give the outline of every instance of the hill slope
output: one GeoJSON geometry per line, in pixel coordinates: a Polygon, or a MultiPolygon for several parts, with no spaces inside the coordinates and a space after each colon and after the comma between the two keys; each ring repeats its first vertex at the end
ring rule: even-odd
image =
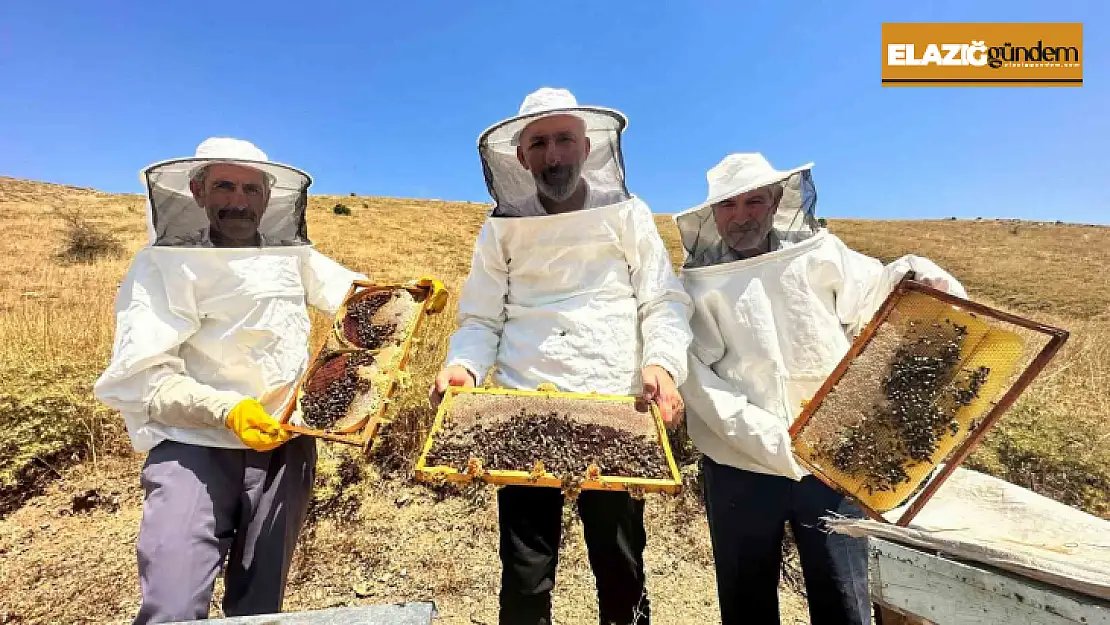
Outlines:
{"type": "MultiPolygon", "coordinates": [[[[144,198],[0,177],[0,252],[10,265],[0,276],[0,583],[0,623],[128,620],[138,605],[133,546],[142,506],[137,474],[142,459],[130,452],[119,420],[91,399],[90,386],[109,356],[112,339],[112,299],[131,256],[145,241],[144,198]],[[120,255],[81,265],[58,255],[81,227],[116,238],[120,255]]],[[[909,251],[928,256],[960,277],[974,298],[993,302],[1073,330],[1065,352],[1001,423],[973,459],[975,466],[1103,516],[1110,514],[1110,434],[1101,395],[1110,384],[1110,289],[1102,271],[1110,262],[1110,228],[984,221],[886,222],[833,220],[829,228],[856,249],[888,261],[909,251]]],[[[477,490],[460,497],[410,484],[405,469],[431,415],[424,398],[432,376],[444,356],[455,313],[453,301],[444,315],[432,318],[424,348],[413,361],[413,383],[395,407],[396,422],[370,464],[334,446],[323,449],[313,521],[299,551],[286,609],[422,598],[435,598],[448,623],[496,623],[497,568],[495,518],[489,490],[477,490]]],[[[379,281],[396,281],[428,273],[440,277],[457,293],[469,268],[472,244],[488,207],[477,204],[380,198],[315,196],[310,199],[309,232],[321,251],[379,281]],[[334,215],[331,209],[339,201],[351,208],[350,217],[334,215]]],[[[649,499],[649,584],[659,622],[712,622],[717,614],[705,518],[695,495],[674,500],[649,499]]],[[[596,620],[590,576],[579,531],[568,518],[567,547],[560,570],[556,609],[564,623],[596,620]]],[[[680,257],[676,231],[668,218],[659,216],[658,224],[676,259],[680,257]]],[[[798,618],[804,601],[784,585],[784,611],[798,618]]]]}

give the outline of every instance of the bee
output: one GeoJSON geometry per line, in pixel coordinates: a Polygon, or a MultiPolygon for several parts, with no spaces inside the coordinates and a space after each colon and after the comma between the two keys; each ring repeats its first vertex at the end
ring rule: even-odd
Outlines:
{"type": "Polygon", "coordinates": [[[886,401],[873,403],[869,414],[820,444],[815,451],[835,468],[860,480],[871,494],[893,490],[909,480],[908,468],[916,463],[931,461],[943,439],[960,434],[960,425],[955,416],[957,409],[971,403],[978,395],[989,373],[985,367],[963,375],[957,371],[963,343],[967,335],[967,327],[948,321],[922,323],[911,319],[907,324],[908,330],[886,369],[887,373],[880,382],[886,401]]]}

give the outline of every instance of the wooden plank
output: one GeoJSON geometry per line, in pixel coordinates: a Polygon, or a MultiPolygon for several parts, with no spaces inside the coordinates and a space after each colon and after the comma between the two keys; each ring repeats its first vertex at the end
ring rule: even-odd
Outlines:
{"type": "Polygon", "coordinates": [[[891,607],[881,603],[875,603],[876,615],[876,623],[879,625],[935,625],[928,621],[903,614],[891,607]]]}
{"type": "Polygon", "coordinates": [[[942,625],[1006,625],[1020,623],[1040,625],[1110,625],[1110,605],[1095,599],[996,570],[971,565],[872,537],[870,543],[871,592],[875,601],[903,613],[942,625]]]}

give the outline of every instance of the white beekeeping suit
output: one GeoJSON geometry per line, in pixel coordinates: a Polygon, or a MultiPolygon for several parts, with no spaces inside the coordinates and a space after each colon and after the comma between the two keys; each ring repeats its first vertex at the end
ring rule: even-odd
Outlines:
{"type": "Polygon", "coordinates": [[[699,449],[717,463],[751,471],[800,479],[807,473],[794,459],[788,429],[801,410],[802,401],[811,398],[847,351],[854,337],[868,322],[898,281],[911,269],[919,279],[944,279],[951,293],[966,298],[962,285],[932,262],[918,256],[905,256],[884,267],[879,261],[849,249],[840,239],[818,226],[815,217],[816,194],[810,172],[811,164],[787,171],[777,171],[759,154],[732,154],[708,172],[709,192],[707,201],[676,216],[687,258],[680,276],[694,303],[690,377],[680,389],[686,402],[689,434],[699,449]],[[783,191],[774,219],[769,252],[743,259],[730,249],[719,233],[713,205],[746,192],[780,183],[783,191]]]}
{"type": "Polygon", "coordinates": [[[482,132],[478,144],[489,192],[497,204],[476,239],[471,271],[460,296],[458,331],[453,335],[446,364],[466,367],[479,383],[496,363],[493,383],[502,387],[532,389],[543,383],[553,383],[560,391],[639,394],[642,368],[655,364],[667,370],[678,384],[686,377],[689,340],[689,299],[678,282],[647,205],[627,192],[620,148],[621,133],[628,123],[623,114],[611,109],[580,106],[568,91],[544,88],[528,96],[517,115],[482,132]],[[517,151],[520,134],[526,126],[544,116],[571,115],[583,120],[591,148],[580,173],[586,187],[584,209],[548,215],[539,200],[533,175],[520,164],[517,151]]]}
{"type": "Polygon", "coordinates": [[[309,305],[334,314],[353,280],[362,278],[314,250],[307,236],[305,214],[310,177],[303,171],[270,161],[262,151],[246,141],[213,137],[200,144],[194,157],[159,162],[144,169],[139,176],[147,189],[149,244],[137,253],[116,298],[116,332],[111,363],[93,388],[98,398],[123,413],[134,448],[143,452],[168,439],[187,444],[236,449],[247,447],[235,433],[223,426],[230,410],[248,398],[258,400],[269,415],[279,416],[295,399],[295,384],[308,366],[309,305]],[[237,164],[263,172],[269,200],[257,226],[257,245],[250,247],[216,247],[211,238],[209,216],[192,195],[190,184],[209,164],[237,164]]]}

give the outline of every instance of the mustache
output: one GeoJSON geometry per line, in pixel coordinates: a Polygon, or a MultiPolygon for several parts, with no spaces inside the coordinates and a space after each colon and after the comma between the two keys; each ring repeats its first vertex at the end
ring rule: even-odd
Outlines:
{"type": "Polygon", "coordinates": [[[577,170],[576,165],[566,164],[559,164],[546,166],[541,171],[541,176],[544,181],[550,183],[564,183],[568,181],[573,177],[577,170]]]}
{"type": "Polygon", "coordinates": [[[217,216],[221,219],[247,219],[254,220],[256,217],[255,213],[251,210],[246,208],[229,208],[218,209],[217,216]]]}
{"type": "Polygon", "coordinates": [[[749,220],[741,223],[733,222],[728,225],[727,231],[731,234],[742,234],[758,230],[760,227],[760,223],[755,220],[749,220]]]}

